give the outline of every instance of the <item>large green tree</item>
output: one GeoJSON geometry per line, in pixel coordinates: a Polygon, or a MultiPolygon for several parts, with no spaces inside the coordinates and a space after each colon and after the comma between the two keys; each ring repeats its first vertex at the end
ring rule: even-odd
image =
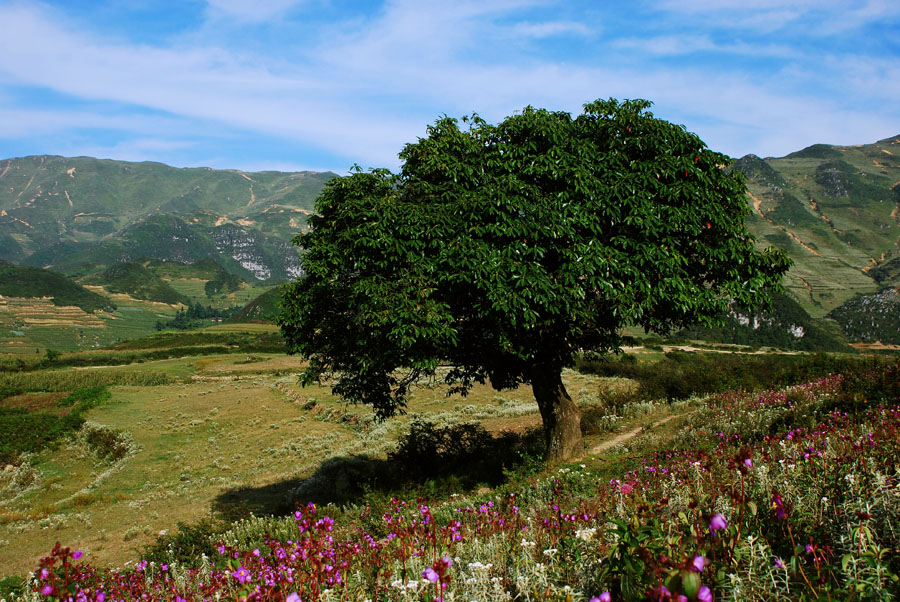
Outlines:
{"type": "Polygon", "coordinates": [[[565,388],[560,374],[580,350],[614,351],[621,342],[621,328],[632,324],[660,334],[690,323],[708,324],[734,302],[751,307],[767,301],[767,291],[778,287],[789,262],[781,251],[757,250],[743,223],[748,210],[741,174],[727,169],[730,158],[709,150],[698,137],[649,113],[649,101],[591,102],[579,117],[529,107],[494,126],[477,117],[439,119],[426,137],[404,147],[400,174],[378,169],[331,180],[320,195],[308,231],[294,239],[303,250],[304,276],[286,288],[279,323],[291,351],[310,360],[300,379],[307,383],[333,378],[333,391],[349,401],[371,404],[380,418],[403,410],[410,386],[430,376],[449,382],[456,393],[486,381],[499,390],[530,383],[543,420],[549,459],[567,458],[581,449],[580,414],[565,388]]]}

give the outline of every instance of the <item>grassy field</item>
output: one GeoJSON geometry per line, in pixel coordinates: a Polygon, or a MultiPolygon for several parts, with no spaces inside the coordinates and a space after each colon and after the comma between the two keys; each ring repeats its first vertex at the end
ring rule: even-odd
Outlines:
{"type": "MultiPolygon", "coordinates": [[[[324,460],[362,455],[384,457],[416,416],[445,424],[480,420],[491,432],[538,427],[540,420],[529,389],[499,393],[487,387],[478,387],[466,398],[447,398],[443,387],[419,389],[412,398],[407,415],[383,424],[373,424],[371,410],[335,401],[328,388],[299,388],[294,382],[299,360],[276,354],[231,354],[146,362],[125,367],[92,367],[89,371],[164,373],[179,382],[160,386],[111,386],[111,399],[88,413],[86,419],[128,433],[135,445],[135,453],[116,463],[95,458],[72,442],[36,455],[16,471],[30,473],[25,488],[7,487],[0,502],[0,566],[5,574],[23,574],[60,539],[91,553],[96,563],[113,565],[138,558],[137,551],[180,522],[192,523],[222,507],[220,497],[232,493],[227,513],[231,516],[290,508],[290,488],[313,475],[324,460]]],[[[622,387],[618,381],[569,372],[565,378],[571,392],[590,403],[600,387],[622,387]]],[[[228,332],[229,328],[221,325],[213,330],[228,332]]],[[[2,403],[17,403],[15,396],[2,403]]],[[[250,326],[265,331],[271,327],[250,326]]]]}
{"type": "MultiPolygon", "coordinates": [[[[65,414],[65,390],[99,383],[110,395],[85,411],[81,429],[52,446],[0,469],[0,579],[27,575],[58,541],[82,552],[94,567],[136,567],[150,545],[174,568],[183,551],[173,538],[214,523],[222,538],[242,554],[262,545],[262,532],[290,539],[295,520],[287,517],[299,502],[335,503],[326,510],[344,521],[341,538],[363,527],[385,535],[376,519],[393,494],[402,499],[430,499],[435,517],[448,521],[457,505],[498,504],[491,525],[464,521],[459,530],[476,529],[456,548],[459,596],[505,600],[529,578],[542,588],[525,598],[562,601],[569,590],[595,596],[614,579],[585,555],[589,539],[596,555],[639,554],[614,545],[597,530],[626,511],[642,518],[659,499],[679,496],[672,507],[684,508],[687,523],[710,520],[711,509],[690,510],[677,482],[646,475],[646,466],[663,466],[693,452],[712,468],[751,444],[754,463],[778,457],[764,446],[762,435],[796,427],[804,434],[829,411],[840,380],[795,385],[795,389],[708,396],[708,392],[740,384],[745,392],[771,379],[805,383],[821,374],[857,366],[881,370],[885,363],[837,356],[734,354],[734,347],[704,354],[655,347],[629,349],[628,357],[584,360],[579,371],[565,371],[564,382],[583,412],[584,456],[566,467],[543,467],[533,459],[540,449],[540,419],[529,388],[500,392],[482,385],[465,398],[447,397],[445,388],[424,383],[414,391],[407,414],[382,424],[374,422],[369,408],[347,405],[334,398],[327,387],[300,388],[294,379],[300,362],[283,354],[242,351],[161,359],[120,366],[97,365],[3,373],[5,390],[18,390],[0,402],[0,407],[65,414]],[[545,515],[548,504],[585,509],[583,531],[548,531],[537,538],[545,557],[526,554],[521,533],[504,534],[504,525],[519,518],[511,513],[510,494],[530,517],[545,515]],[[641,489],[640,499],[608,497],[607,482],[641,489]],[[506,565],[517,554],[525,554],[522,565],[506,565]],[[480,569],[490,561],[503,571],[480,569]],[[719,430],[735,433],[720,441],[719,430]],[[714,377],[717,370],[738,375],[714,377]]],[[[665,545],[703,550],[708,558],[747,568],[739,530],[727,544],[702,534],[676,540],[653,531],[665,545]]],[[[736,525],[739,506],[732,481],[697,498],[736,525]]],[[[272,332],[271,325],[217,326],[204,331],[211,342],[223,334],[247,344],[272,332]]],[[[426,566],[410,559],[414,569],[381,592],[387,600],[421,599],[428,590],[406,588],[426,566]]],[[[173,349],[197,349],[197,335],[167,338],[173,349]]],[[[374,585],[358,576],[349,581],[349,599],[374,585]]],[[[134,352],[140,342],[97,353],[97,358],[134,352]]],[[[682,529],[650,522],[628,537],[655,529],[682,529]]],[[[762,472],[755,473],[762,496],[771,495],[762,472]]],[[[189,573],[173,573],[183,588],[192,588],[189,573]]],[[[146,573],[147,588],[157,581],[161,573],[146,573]]],[[[842,392],[847,408],[864,409],[842,392]]],[[[192,543],[210,546],[210,539],[195,535],[192,543]]],[[[180,570],[200,561],[197,551],[180,570]]],[[[725,466],[716,478],[734,479],[725,466]]],[[[753,501],[753,509],[767,507],[766,499],[753,501]]],[[[863,426],[883,438],[891,432],[863,426]]],[[[779,555],[789,553],[773,539],[779,555]]]]}

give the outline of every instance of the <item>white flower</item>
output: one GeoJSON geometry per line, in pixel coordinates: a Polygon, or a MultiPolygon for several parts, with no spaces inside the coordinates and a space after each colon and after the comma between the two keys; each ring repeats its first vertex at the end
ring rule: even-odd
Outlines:
{"type": "Polygon", "coordinates": [[[586,529],[580,529],[575,531],[576,538],[580,539],[584,541],[588,541],[593,538],[596,533],[596,528],[590,528],[586,529]]]}
{"type": "Polygon", "coordinates": [[[556,554],[559,550],[552,548],[548,549],[545,549],[542,553],[546,556],[551,557],[556,554]]]}
{"type": "Polygon", "coordinates": [[[523,538],[520,545],[524,548],[528,548],[536,546],[536,542],[529,541],[523,538]]]}

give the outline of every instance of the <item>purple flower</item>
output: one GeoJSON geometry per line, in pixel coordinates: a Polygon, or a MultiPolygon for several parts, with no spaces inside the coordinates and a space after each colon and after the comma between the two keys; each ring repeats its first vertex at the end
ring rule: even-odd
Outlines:
{"type": "Polygon", "coordinates": [[[285,601],[286,602],[302,602],[302,601],[299,596],[296,592],[289,594],[285,601]]]}
{"type": "Polygon", "coordinates": [[[42,568],[40,574],[40,579],[43,580],[47,579],[49,576],[49,570],[45,568],[42,568]]]}
{"type": "Polygon", "coordinates": [[[105,593],[103,592],[99,592],[96,596],[96,602],[104,602],[106,597],[105,593]]]}
{"type": "Polygon", "coordinates": [[[426,579],[432,582],[437,582],[439,579],[439,575],[432,567],[428,567],[423,571],[422,576],[426,579]]]}
{"type": "Polygon", "coordinates": [[[706,560],[703,556],[698,555],[693,558],[691,564],[692,568],[698,572],[702,572],[705,566],[706,560]]]}
{"type": "Polygon", "coordinates": [[[442,559],[442,561],[447,568],[450,568],[452,565],[452,559],[447,555],[445,555],[442,559]]]}
{"type": "Polygon", "coordinates": [[[242,584],[246,583],[251,580],[251,576],[249,571],[245,567],[239,566],[237,570],[230,574],[242,584]]]}
{"type": "Polygon", "coordinates": [[[775,568],[784,568],[784,564],[782,560],[778,557],[775,557],[774,564],[775,568]]]}
{"type": "Polygon", "coordinates": [[[748,458],[744,460],[744,465],[749,468],[750,467],[752,467],[752,460],[749,458],[748,458]]]}
{"type": "Polygon", "coordinates": [[[727,528],[728,524],[723,514],[717,512],[710,521],[709,526],[711,532],[715,533],[715,531],[720,530],[727,528]]]}
{"type": "Polygon", "coordinates": [[[712,602],[714,598],[712,593],[707,586],[702,586],[699,591],[697,595],[697,599],[701,602],[712,602]]]}
{"type": "Polygon", "coordinates": [[[41,590],[42,595],[48,596],[52,593],[53,589],[51,585],[47,584],[41,590]]]}
{"type": "Polygon", "coordinates": [[[72,554],[73,559],[76,560],[80,559],[81,558],[83,554],[82,551],[78,550],[72,554]]]}
{"type": "Polygon", "coordinates": [[[682,594],[679,594],[676,599],[676,602],[688,602],[688,597],[682,594]]]}
{"type": "Polygon", "coordinates": [[[164,563],[160,565],[160,569],[164,572],[168,571],[168,565],[164,563]]]}

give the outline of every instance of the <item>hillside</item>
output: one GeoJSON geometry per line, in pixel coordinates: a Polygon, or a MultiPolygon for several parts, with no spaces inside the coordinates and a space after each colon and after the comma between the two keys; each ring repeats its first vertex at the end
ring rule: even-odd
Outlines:
{"type": "Polygon", "coordinates": [[[133,298],[170,304],[187,304],[190,300],[185,296],[180,294],[158,276],[142,265],[130,261],[113,265],[102,272],[85,279],[85,283],[103,286],[108,292],[127,294],[133,298]]]}
{"type": "Polygon", "coordinates": [[[281,287],[276,287],[261,295],[249,303],[237,314],[226,321],[228,323],[248,323],[257,322],[272,323],[277,316],[280,310],[280,302],[282,291],[281,287]]]}
{"type": "MultiPolygon", "coordinates": [[[[834,322],[813,318],[792,298],[783,294],[775,294],[773,298],[773,306],[771,311],[751,310],[736,308],[728,315],[723,317],[723,325],[705,329],[697,327],[680,332],[681,336],[713,342],[760,347],[770,347],[790,350],[809,351],[850,351],[847,341],[834,322]]],[[[834,318],[830,313],[828,317],[834,318]]]]}
{"type": "Polygon", "coordinates": [[[329,172],[254,172],[200,168],[179,169],[156,163],[135,163],[79,157],[36,156],[0,161],[0,258],[42,267],[50,266],[72,276],[103,266],[145,258],[191,263],[209,257],[215,258],[231,273],[246,279],[283,281],[299,275],[299,262],[289,240],[303,228],[315,198],[326,181],[336,175],[329,172]]]}
{"type": "Polygon", "coordinates": [[[60,274],[39,268],[15,265],[5,261],[0,261],[0,295],[5,297],[26,298],[49,298],[54,306],[76,306],[88,313],[92,313],[96,310],[112,310],[116,307],[109,299],[86,289],[60,274]]]}
{"type": "Polygon", "coordinates": [[[814,317],[821,317],[859,293],[873,293],[900,276],[898,244],[900,237],[900,137],[896,136],[872,144],[853,146],[834,146],[818,144],[780,158],[760,158],[750,154],[738,160],[735,167],[746,174],[752,213],[747,225],[761,243],[787,249],[795,263],[785,280],[786,287],[814,317]]]}

